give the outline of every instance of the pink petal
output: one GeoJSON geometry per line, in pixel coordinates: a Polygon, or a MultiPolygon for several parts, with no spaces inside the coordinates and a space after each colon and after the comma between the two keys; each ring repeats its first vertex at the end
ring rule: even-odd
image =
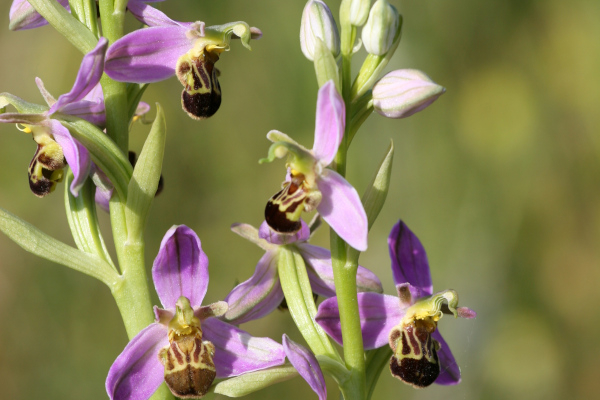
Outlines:
{"type": "Polygon", "coordinates": [[[403,221],[399,221],[393,228],[388,239],[389,250],[392,263],[392,271],[395,284],[409,283],[421,291],[418,297],[428,296],[432,294],[433,290],[432,282],[427,257],[424,248],[415,234],[405,225],[403,221]]]}
{"type": "Polygon", "coordinates": [[[225,299],[229,306],[229,309],[225,315],[225,319],[229,322],[237,325],[252,320],[261,318],[277,308],[281,303],[284,297],[278,277],[277,267],[276,263],[277,259],[277,251],[267,251],[259,261],[256,266],[255,272],[250,279],[236,286],[225,299]]]}
{"type": "Polygon", "coordinates": [[[174,308],[178,298],[183,295],[188,298],[192,307],[200,306],[205,296],[209,280],[208,267],[208,258],[202,249],[200,240],[193,230],[184,225],[175,225],[167,231],[163,239],[152,269],[152,274],[157,293],[164,308],[174,308]]]}
{"type": "MultiPolygon", "coordinates": [[[[381,347],[388,344],[388,336],[392,328],[399,324],[404,314],[404,310],[401,306],[397,297],[375,293],[366,292],[357,294],[359,309],[359,315],[363,337],[363,341],[365,350],[381,347]]],[[[315,321],[337,342],[342,345],[342,336],[337,297],[333,297],[322,302],[319,306],[315,321]]]]}
{"type": "Polygon", "coordinates": [[[434,383],[444,385],[455,385],[461,382],[461,375],[460,370],[449,347],[437,329],[432,335],[432,338],[438,341],[442,348],[437,353],[439,358],[441,370],[440,374],[434,383]]]}
{"type": "Polygon", "coordinates": [[[181,26],[182,24],[171,19],[162,12],[157,9],[144,3],[150,2],[152,1],[142,0],[129,0],[127,7],[134,17],[143,23],[149,26],[165,26],[172,25],[181,26]]]}
{"type": "Polygon", "coordinates": [[[43,82],[40,78],[36,77],[35,80],[37,86],[44,99],[49,107],[51,107],[56,101],[53,96],[49,93],[45,87],[43,82]]]}
{"type": "Polygon", "coordinates": [[[100,83],[98,83],[87,93],[83,99],[92,102],[104,101],[104,99],[102,87],[100,83]]]}
{"type": "Polygon", "coordinates": [[[193,45],[186,35],[187,28],[179,26],[162,26],[141,29],[124,36],[111,45],[108,50],[105,65],[105,72],[112,78],[119,81],[139,83],[149,83],[164,80],[174,75],[178,58],[191,49],[193,45]]]}
{"type": "Polygon", "coordinates": [[[84,56],[81,64],[74,84],[70,92],[60,96],[50,109],[49,114],[59,111],[66,105],[83,99],[99,82],[104,69],[104,62],[106,50],[108,46],[108,42],[106,38],[101,37],[94,49],[84,56]]]}
{"type": "Polygon", "coordinates": [[[106,120],[105,105],[103,101],[99,100],[95,102],[83,100],[64,105],[61,109],[60,112],[81,118],[103,129],[106,124],[106,120]]]}
{"type": "MultiPolygon", "coordinates": [[[[335,296],[335,289],[331,259],[331,255],[329,251],[323,248],[305,243],[297,243],[296,245],[308,267],[307,272],[314,292],[325,297],[330,297],[335,296]]],[[[382,293],[383,291],[379,278],[372,272],[366,268],[359,266],[357,273],[357,288],[358,292],[362,292],[369,291],[382,293]]]]}
{"type": "MultiPolygon", "coordinates": [[[[10,22],[9,27],[10,30],[21,30],[37,28],[49,24],[30,4],[27,0],[14,0],[9,11],[9,18],[10,22]]],[[[69,10],[68,0],[57,0],[62,6],[69,10]]]]}
{"type": "Polygon", "coordinates": [[[110,208],[109,206],[113,191],[112,189],[105,189],[100,187],[96,187],[95,197],[95,201],[97,205],[101,207],[105,212],[110,212],[110,208]]]}
{"type": "Polygon", "coordinates": [[[333,161],[343,137],[345,125],[345,106],[342,98],[335,88],[333,81],[329,81],[321,87],[318,93],[316,117],[315,138],[314,145],[312,150],[315,157],[323,166],[327,166],[333,161]]]}
{"type": "Polygon", "coordinates": [[[288,338],[289,337],[284,333],[282,340],[285,353],[290,362],[318,396],[320,400],[325,400],[327,396],[327,392],[324,377],[319,364],[314,354],[302,346],[288,338]]]}
{"type": "Polygon", "coordinates": [[[213,360],[217,370],[217,378],[236,376],[245,373],[283,364],[285,360],[285,354],[282,346],[269,338],[257,338],[242,330],[215,318],[209,318],[203,322],[202,327],[205,340],[211,341],[215,347],[215,354],[213,360]]]}
{"type": "Polygon", "coordinates": [[[91,170],[91,161],[89,153],[85,147],[71,136],[67,128],[66,128],[56,120],[49,119],[40,125],[48,126],[57,143],[61,146],[66,160],[73,173],[74,177],[70,188],[71,192],[74,196],[78,196],[80,190],[88,176],[91,170]]]}
{"type": "Polygon", "coordinates": [[[293,243],[299,241],[307,241],[310,235],[310,230],[305,222],[301,219],[301,229],[294,233],[290,234],[277,232],[270,228],[266,221],[264,220],[259,229],[259,238],[267,240],[269,243],[279,245],[288,244],[293,243]]]}
{"type": "Polygon", "coordinates": [[[360,251],[365,251],[367,247],[368,224],[367,217],[359,196],[355,189],[340,175],[334,171],[326,169],[320,176],[317,181],[317,185],[322,194],[322,199],[320,203],[317,207],[318,211],[323,218],[338,235],[351,246],[360,251]]]}
{"type": "Polygon", "coordinates": [[[161,349],[169,345],[167,334],[167,329],[164,325],[153,323],[136,335],[128,344],[112,365],[108,373],[106,384],[106,390],[111,400],[146,400],[155,392],[164,380],[164,368],[159,359],[158,354],[161,349]]]}

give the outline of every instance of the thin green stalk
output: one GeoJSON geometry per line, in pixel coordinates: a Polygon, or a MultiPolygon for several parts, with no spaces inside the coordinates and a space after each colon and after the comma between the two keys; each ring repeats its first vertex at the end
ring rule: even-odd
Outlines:
{"type": "Polygon", "coordinates": [[[344,358],[346,366],[350,371],[352,377],[349,382],[357,389],[351,391],[345,390],[343,391],[353,397],[346,397],[346,400],[354,399],[365,399],[366,390],[365,365],[363,343],[360,322],[357,317],[359,313],[356,284],[357,264],[346,262],[345,258],[346,244],[332,231],[331,236],[331,249],[333,270],[338,304],[343,341],[344,358]]]}

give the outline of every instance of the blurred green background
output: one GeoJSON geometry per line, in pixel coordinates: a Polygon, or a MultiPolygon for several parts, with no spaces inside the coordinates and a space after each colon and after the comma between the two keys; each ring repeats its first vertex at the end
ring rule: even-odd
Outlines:
{"type": "MultiPolygon", "coordinates": [[[[373,398],[438,399],[541,399],[592,398],[599,393],[600,313],[593,308],[600,303],[600,112],[600,1],[512,0],[482,2],[477,0],[391,0],[404,16],[403,39],[387,69],[418,68],[447,88],[447,93],[425,111],[403,120],[388,120],[374,113],[357,136],[349,153],[348,179],[362,194],[391,138],[396,146],[391,189],[385,206],[369,237],[369,248],[360,261],[379,275],[388,294],[393,294],[386,238],[393,224],[401,217],[420,238],[428,253],[436,289],[453,288],[460,293],[461,303],[478,311],[477,319],[469,321],[444,318],[439,326],[462,368],[463,382],[457,386],[414,390],[384,372],[373,398]]],[[[283,161],[259,166],[269,146],[265,133],[279,128],[310,148],[313,140],[316,89],[313,66],[300,52],[298,33],[304,1],[248,0],[176,1],[161,3],[160,8],[177,20],[201,19],[210,25],[243,19],[265,32],[250,53],[237,43],[218,61],[224,103],[218,113],[207,121],[193,122],[178,106],[181,87],[175,78],[151,86],[143,99],[149,103],[160,102],[165,108],[168,132],[164,171],[165,189],[153,205],[147,237],[147,264],[149,269],[163,234],[173,224],[187,224],[198,233],[210,261],[211,282],[206,301],[220,301],[237,282],[249,278],[262,251],[229,231],[230,223],[243,222],[259,226],[266,200],[278,189],[283,175],[283,161]]],[[[105,399],[104,380],[111,363],[128,341],[108,288],[88,277],[33,257],[0,234],[0,399],[105,399]]],[[[3,1],[0,10],[6,26],[0,32],[0,90],[43,104],[33,79],[38,75],[56,97],[71,87],[82,55],[49,27],[19,32],[7,31],[10,1],[3,1]]],[[[63,186],[45,199],[36,199],[29,191],[26,169],[36,147],[30,137],[7,125],[0,127],[0,205],[67,243],[71,241],[63,207],[63,186]]],[[[256,335],[268,335],[280,341],[283,331],[302,342],[287,313],[276,312],[262,320],[242,326],[256,335]]],[[[257,399],[302,399],[315,396],[299,377],[250,396],[257,399]]],[[[136,123],[131,140],[131,149],[139,152],[149,128],[136,123]]],[[[314,242],[328,247],[327,229],[321,229],[314,242]]],[[[330,399],[338,396],[332,380],[328,380],[330,399]]],[[[337,19],[339,2],[328,1],[337,19]]],[[[365,53],[356,56],[355,74],[365,53]]],[[[130,29],[139,26],[129,17],[130,29]]]]}

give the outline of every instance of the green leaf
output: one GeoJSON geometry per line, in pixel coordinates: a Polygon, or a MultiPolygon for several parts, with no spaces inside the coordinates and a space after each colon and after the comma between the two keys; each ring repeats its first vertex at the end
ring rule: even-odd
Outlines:
{"type": "Polygon", "coordinates": [[[95,201],[95,186],[89,178],[79,192],[79,196],[75,197],[70,190],[70,186],[73,179],[73,173],[69,170],[65,184],[65,207],[68,221],[75,242],[78,248],[82,251],[96,255],[102,258],[116,270],[103,240],[98,224],[95,201]]]}
{"type": "Polygon", "coordinates": [[[49,23],[53,27],[68,40],[79,50],[85,55],[94,48],[98,41],[96,37],[88,28],[73,16],[61,5],[57,1],[39,0],[28,0],[31,5],[35,8],[37,12],[45,18],[49,23]]]}
{"type": "Polygon", "coordinates": [[[312,290],[303,258],[296,250],[293,246],[281,246],[279,253],[278,270],[281,284],[290,313],[295,323],[313,352],[317,355],[326,355],[336,360],[340,359],[337,353],[331,344],[326,334],[316,322],[314,318],[317,311],[314,301],[312,290]]]}
{"type": "Polygon", "coordinates": [[[132,178],[129,183],[125,215],[129,242],[133,243],[142,241],[143,232],[146,222],[148,213],[155,196],[160,178],[162,167],[166,137],[166,124],[163,111],[157,102],[157,115],[135,166],[132,178]]]}
{"type": "Polygon", "coordinates": [[[258,371],[248,373],[222,381],[215,385],[214,389],[214,393],[225,395],[229,397],[241,397],[265,388],[274,384],[288,380],[299,375],[297,371],[293,366],[287,364],[282,366],[274,367],[258,371]]]}
{"type": "MultiPolygon", "coordinates": [[[[371,182],[361,200],[368,218],[368,229],[370,230],[372,226],[384,205],[389,189],[394,149],[393,142],[390,140],[390,144],[380,164],[377,172],[374,176],[371,182]]],[[[360,252],[353,248],[349,248],[348,253],[348,258],[351,262],[356,263],[358,259],[360,252]]]]}
{"type": "Polygon", "coordinates": [[[386,200],[389,189],[394,149],[393,142],[390,140],[390,144],[380,164],[377,172],[374,176],[368,188],[361,199],[367,215],[368,221],[368,228],[370,230],[381,210],[386,200]]]}
{"type": "Polygon", "coordinates": [[[316,38],[315,42],[314,57],[314,63],[315,71],[319,87],[321,87],[331,79],[334,83],[338,92],[341,93],[339,69],[337,64],[330,50],[320,38],[316,38]]]}
{"type": "Polygon", "coordinates": [[[37,228],[0,207],[0,230],[5,233],[8,237],[20,246],[27,251],[40,257],[68,267],[91,276],[103,282],[111,288],[119,279],[118,274],[113,270],[111,266],[99,257],[79,250],[68,245],[42,232],[37,228]]]}

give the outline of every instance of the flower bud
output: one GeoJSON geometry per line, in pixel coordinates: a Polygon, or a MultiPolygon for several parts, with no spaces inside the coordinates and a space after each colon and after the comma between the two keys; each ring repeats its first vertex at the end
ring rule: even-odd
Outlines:
{"type": "Polygon", "coordinates": [[[403,69],[390,72],[377,82],[374,86],[372,91],[373,95],[373,105],[375,110],[380,114],[390,118],[404,118],[424,109],[445,92],[445,88],[432,81],[427,75],[420,71],[409,69],[403,69]]]}
{"type": "Polygon", "coordinates": [[[313,61],[315,52],[315,43],[317,38],[321,39],[328,49],[329,49],[335,58],[340,53],[340,41],[337,26],[330,10],[324,2],[319,0],[309,0],[305,7],[302,15],[300,36],[301,48],[303,53],[309,60],[313,61]]]}
{"type": "Polygon", "coordinates": [[[362,31],[362,40],[368,53],[380,56],[388,52],[394,41],[400,22],[400,18],[397,10],[385,0],[378,0],[371,9],[368,20],[362,31]]]}
{"type": "Polygon", "coordinates": [[[349,20],[352,25],[356,26],[360,26],[364,25],[368,18],[371,0],[347,0],[350,1],[349,12],[349,20]]]}

